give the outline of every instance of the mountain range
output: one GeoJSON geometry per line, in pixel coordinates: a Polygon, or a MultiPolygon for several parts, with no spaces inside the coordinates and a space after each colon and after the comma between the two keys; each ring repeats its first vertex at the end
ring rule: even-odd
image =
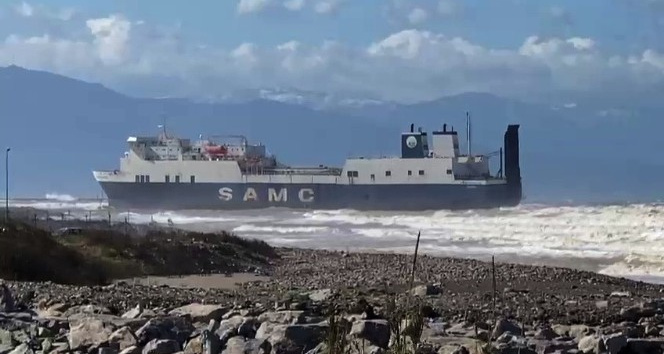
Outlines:
{"type": "Polygon", "coordinates": [[[598,100],[560,103],[526,102],[485,93],[471,92],[431,101],[407,104],[284,89],[247,90],[233,97],[191,99],[175,98],[140,98],[127,96],[95,83],[89,83],[51,73],[11,66],[0,69],[0,145],[10,146],[11,195],[25,197],[40,197],[53,192],[84,196],[98,196],[102,192],[92,177],[92,169],[117,169],[128,136],[154,134],[163,123],[172,134],[194,138],[203,135],[226,134],[244,134],[252,141],[263,143],[285,163],[293,165],[341,165],[347,156],[398,155],[400,145],[400,132],[408,130],[411,123],[428,131],[440,129],[445,122],[459,131],[464,150],[466,112],[471,113],[473,152],[492,152],[500,148],[507,123],[521,124],[521,149],[525,202],[542,203],[646,202],[664,199],[664,160],[658,152],[664,151],[664,123],[661,119],[664,105],[633,106],[598,100]]]}

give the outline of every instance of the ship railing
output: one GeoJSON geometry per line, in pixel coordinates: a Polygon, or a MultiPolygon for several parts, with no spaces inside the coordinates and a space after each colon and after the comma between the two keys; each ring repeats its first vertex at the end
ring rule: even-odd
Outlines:
{"type": "Polygon", "coordinates": [[[99,176],[112,176],[121,174],[121,171],[116,169],[117,170],[98,170],[94,171],[95,174],[99,176]]]}
{"type": "Polygon", "coordinates": [[[341,169],[336,170],[334,169],[261,169],[257,170],[249,170],[245,171],[245,174],[252,175],[308,175],[331,176],[337,176],[341,174],[341,169]]]}
{"type": "Polygon", "coordinates": [[[465,175],[454,175],[454,179],[456,180],[465,181],[484,181],[491,180],[493,181],[498,180],[502,180],[505,178],[502,178],[490,175],[486,174],[488,175],[475,175],[471,176],[465,175]]]}

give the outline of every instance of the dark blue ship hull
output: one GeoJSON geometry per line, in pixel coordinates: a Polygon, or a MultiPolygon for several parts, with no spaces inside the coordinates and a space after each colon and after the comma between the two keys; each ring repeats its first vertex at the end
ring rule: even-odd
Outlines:
{"type": "Polygon", "coordinates": [[[101,185],[109,200],[110,206],[120,210],[193,210],[197,209],[218,210],[235,210],[280,207],[299,209],[344,209],[367,210],[402,210],[407,211],[426,210],[494,208],[504,206],[514,206],[520,203],[521,195],[510,188],[508,184],[471,185],[445,184],[435,185],[346,185],[324,184],[299,184],[187,183],[122,183],[102,182],[101,185]]]}

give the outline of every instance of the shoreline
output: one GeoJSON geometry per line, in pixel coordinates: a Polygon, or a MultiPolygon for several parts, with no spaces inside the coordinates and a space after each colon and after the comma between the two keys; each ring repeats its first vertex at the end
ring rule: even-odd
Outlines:
{"type": "MultiPolygon", "coordinates": [[[[449,258],[418,255],[413,289],[408,285],[414,255],[279,248],[280,259],[270,266],[269,276],[230,287],[186,287],[118,281],[108,286],[68,286],[45,282],[4,282],[21,309],[16,313],[0,313],[0,320],[11,323],[10,332],[14,338],[24,338],[26,325],[33,323],[47,333],[35,339],[42,346],[56,346],[63,351],[76,349],[88,352],[107,347],[115,353],[136,353],[167,345],[169,354],[181,351],[203,353],[202,342],[208,338],[215,354],[248,353],[303,353],[317,348],[317,354],[329,345],[351,346],[346,341],[365,344],[364,353],[394,348],[396,340],[413,340],[395,327],[408,318],[420,325],[418,353],[430,354],[487,348],[496,353],[524,352],[599,353],[614,345],[633,353],[664,344],[664,285],[651,284],[566,268],[561,268],[495,263],[495,293],[492,264],[471,259],[449,258]],[[347,321],[347,331],[336,327],[335,321],[347,321]],[[67,336],[48,336],[56,328],[67,336]],[[330,340],[329,334],[340,330],[337,339],[330,340]],[[340,317],[331,317],[333,307],[340,317]]],[[[214,280],[224,275],[193,277],[214,280]]],[[[185,277],[167,278],[175,283],[185,277]]],[[[252,278],[245,273],[240,275],[245,280],[252,278]]],[[[409,348],[400,353],[413,353],[409,348]]]]}

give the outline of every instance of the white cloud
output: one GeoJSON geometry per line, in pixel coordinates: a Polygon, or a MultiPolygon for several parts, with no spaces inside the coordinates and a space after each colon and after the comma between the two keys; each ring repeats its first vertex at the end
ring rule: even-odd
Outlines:
{"type": "Polygon", "coordinates": [[[272,4],[273,4],[273,0],[240,0],[237,6],[237,12],[241,14],[246,14],[250,13],[259,12],[265,9],[272,4]]]}
{"type": "Polygon", "coordinates": [[[288,0],[283,2],[284,7],[291,11],[298,11],[303,9],[305,5],[305,0],[288,0]]]}
{"type": "Polygon", "coordinates": [[[398,31],[369,43],[351,46],[340,42],[328,41],[313,45],[291,40],[272,46],[261,46],[248,42],[231,49],[185,42],[178,34],[157,29],[146,23],[140,26],[119,14],[75,23],[79,28],[70,35],[9,36],[0,42],[0,65],[14,64],[34,69],[47,70],[87,80],[98,81],[113,87],[138,90],[148,88],[163,95],[201,96],[227,93],[232,90],[266,87],[293,87],[303,90],[350,94],[357,93],[401,101],[424,100],[467,91],[490,92],[518,97],[547,94],[553,92],[591,92],[600,93],[609,88],[626,92],[664,85],[664,54],[652,48],[629,56],[608,52],[595,39],[579,37],[559,38],[526,37],[518,47],[497,49],[481,45],[459,37],[452,37],[439,33],[414,29],[398,31]]]}
{"type": "Polygon", "coordinates": [[[48,19],[53,19],[63,21],[70,21],[77,15],[77,11],[72,8],[65,8],[54,10],[42,5],[34,5],[24,1],[14,6],[14,12],[18,15],[25,18],[38,18],[43,20],[48,19]]]}
{"type": "Polygon", "coordinates": [[[409,20],[411,24],[418,25],[416,24],[421,24],[427,21],[428,17],[429,16],[427,11],[421,8],[417,7],[412,10],[411,11],[408,17],[409,20]]]}
{"type": "Polygon", "coordinates": [[[344,0],[319,0],[315,3],[314,8],[316,13],[323,14],[329,14],[335,12],[340,6],[344,0]]]}
{"type": "Polygon", "coordinates": [[[237,7],[237,12],[240,14],[246,14],[262,12],[271,8],[276,9],[281,8],[292,12],[301,11],[309,7],[314,13],[323,15],[335,13],[346,0],[239,0],[237,7]]]}
{"type": "Polygon", "coordinates": [[[383,13],[392,24],[400,28],[406,25],[420,25],[432,19],[447,19],[461,14],[461,6],[456,2],[459,0],[441,0],[437,1],[429,0],[384,0],[383,5],[383,13]]]}
{"type": "Polygon", "coordinates": [[[120,16],[113,15],[107,18],[90,19],[86,22],[87,26],[95,38],[94,42],[97,48],[98,56],[105,64],[112,65],[117,65],[124,62],[128,53],[128,43],[130,35],[131,23],[127,20],[120,16]]]}
{"type": "Polygon", "coordinates": [[[15,9],[18,14],[24,17],[31,17],[33,16],[35,11],[33,7],[29,4],[25,2],[20,3],[22,4],[16,6],[15,9]]]}

